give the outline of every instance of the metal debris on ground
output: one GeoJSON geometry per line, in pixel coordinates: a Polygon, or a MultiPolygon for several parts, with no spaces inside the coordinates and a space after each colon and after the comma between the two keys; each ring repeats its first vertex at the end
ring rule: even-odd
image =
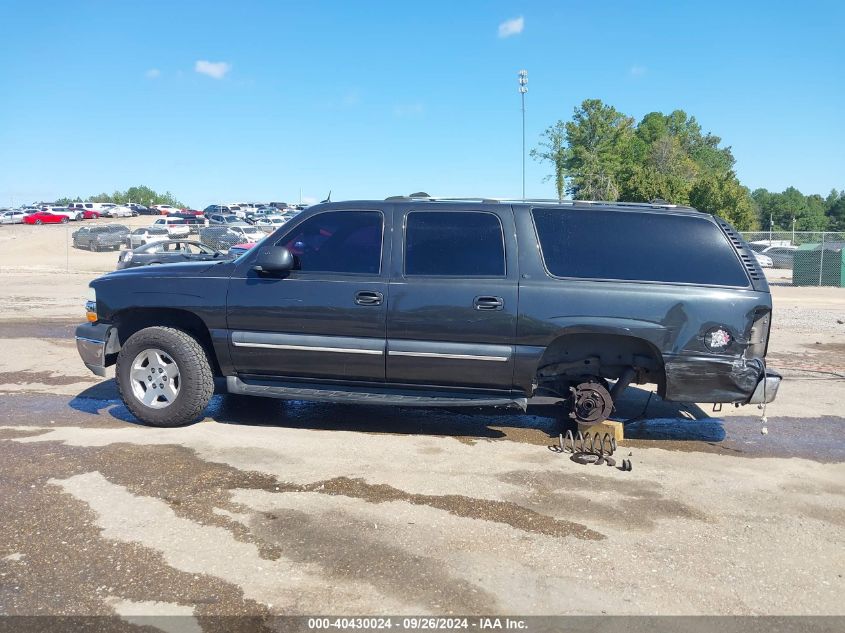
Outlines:
{"type": "MultiPolygon", "coordinates": [[[[616,467],[616,461],[612,456],[617,449],[616,439],[608,433],[588,433],[584,434],[580,431],[574,436],[571,430],[559,435],[559,444],[550,446],[549,449],[558,453],[571,453],[571,460],[580,464],[607,465],[611,467],[616,467]]],[[[633,466],[630,459],[624,459],[620,470],[631,471],[633,466]]]]}

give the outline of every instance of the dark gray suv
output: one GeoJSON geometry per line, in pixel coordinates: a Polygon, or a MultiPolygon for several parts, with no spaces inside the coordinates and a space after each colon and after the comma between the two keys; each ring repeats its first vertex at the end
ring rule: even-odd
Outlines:
{"type": "Polygon", "coordinates": [[[726,222],[690,208],[661,204],[513,201],[397,197],[382,201],[354,201],[313,205],[235,261],[190,263],[119,271],[92,281],[88,323],[77,328],[78,349],[87,366],[101,376],[115,362],[118,385],[128,408],[142,421],[166,427],[197,419],[213,394],[213,376],[224,377],[230,393],[294,399],[416,406],[525,406],[533,395],[558,395],[578,421],[597,422],[611,414],[614,400],[630,383],[654,383],[664,400],[748,404],[774,400],[781,377],[764,366],[773,304],[766,281],[744,240],[726,222]]]}

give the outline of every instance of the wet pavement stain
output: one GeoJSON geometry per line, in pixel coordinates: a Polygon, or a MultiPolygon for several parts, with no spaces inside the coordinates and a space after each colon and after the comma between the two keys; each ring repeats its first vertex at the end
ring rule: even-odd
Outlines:
{"type": "Polygon", "coordinates": [[[373,524],[364,522],[341,512],[322,513],[315,517],[300,511],[276,507],[271,513],[257,515],[251,523],[252,530],[262,538],[285,547],[287,557],[299,563],[316,563],[331,577],[352,580],[364,578],[380,592],[409,601],[407,582],[409,576],[413,577],[413,603],[423,606],[424,610],[445,614],[466,613],[496,613],[496,598],[478,586],[450,575],[437,560],[368,536],[373,532],[373,524]]]}
{"type": "Polygon", "coordinates": [[[57,386],[89,382],[93,379],[91,375],[57,375],[53,373],[44,371],[42,372],[19,371],[17,372],[0,372],[0,384],[7,385],[19,385],[24,386],[30,384],[39,384],[57,386]]]}
{"type": "Polygon", "coordinates": [[[417,495],[391,487],[343,477],[301,485],[279,482],[275,477],[202,460],[189,448],[171,445],[154,446],[115,444],[99,447],[70,446],[59,442],[18,443],[12,438],[38,435],[45,431],[22,427],[2,429],[8,438],[0,444],[4,463],[0,486],[0,532],[7,536],[0,547],[0,556],[23,553],[23,564],[2,561],[0,602],[8,613],[111,614],[108,596],[194,605],[198,614],[265,613],[264,606],[244,598],[240,588],[211,577],[195,576],[169,568],[159,553],[141,546],[102,539],[89,506],[46,483],[96,471],[131,494],[163,500],[176,515],[203,525],[222,526],[236,539],[256,545],[260,558],[276,560],[282,551],[290,558],[283,534],[312,539],[295,556],[298,561],[315,563],[333,577],[351,577],[368,566],[377,568],[373,584],[415,604],[420,596],[433,604],[469,604],[480,613],[496,604],[492,597],[476,586],[446,574],[435,561],[396,546],[349,534],[351,518],[339,516],[321,525],[310,524],[308,517],[282,510],[261,514],[230,500],[234,489],[255,489],[282,495],[291,492],[344,496],[372,503],[399,501],[436,508],[460,517],[491,521],[531,533],[596,540],[605,536],[578,523],[556,519],[511,502],[478,499],[457,495],[417,495]],[[222,510],[253,517],[249,526],[218,512],[222,510]],[[374,562],[379,556],[386,560],[382,567],[374,562]]]}
{"type": "Polygon", "coordinates": [[[3,535],[0,559],[10,553],[23,554],[18,561],[0,560],[0,603],[3,615],[114,615],[107,601],[111,595],[135,601],[153,600],[192,606],[198,615],[251,613],[264,616],[267,612],[262,605],[244,598],[240,588],[214,577],[178,571],[169,566],[160,554],[139,545],[103,539],[95,522],[95,516],[88,506],[46,483],[53,473],[78,469],[78,465],[72,455],[51,446],[52,453],[39,459],[26,451],[10,450],[5,443],[3,475],[0,479],[0,531],[3,535]]]}
{"type": "Polygon", "coordinates": [[[580,539],[591,540],[603,540],[605,536],[581,524],[541,514],[512,502],[476,498],[459,495],[429,495],[408,493],[386,484],[370,484],[359,478],[339,477],[302,486],[286,484],[282,491],[301,492],[316,492],[321,494],[336,495],[360,499],[373,503],[402,501],[415,505],[423,505],[442,510],[459,517],[503,523],[519,530],[556,537],[572,536],[580,539]]]}
{"type": "MultiPolygon", "coordinates": [[[[0,321],[0,338],[25,338],[48,339],[64,339],[73,342],[76,328],[82,321],[54,320],[46,319],[35,322],[17,321],[0,321]]],[[[18,300],[24,299],[19,296],[18,300]]]]}
{"type": "Polygon", "coordinates": [[[28,437],[33,437],[49,433],[49,430],[28,430],[21,428],[2,427],[0,430],[0,440],[28,437]]]}
{"type": "Polygon", "coordinates": [[[540,512],[596,520],[620,527],[650,531],[656,529],[660,520],[669,519],[692,519],[705,522],[710,520],[706,514],[697,509],[674,499],[661,495],[659,483],[652,481],[645,482],[593,477],[586,474],[575,474],[556,471],[511,471],[498,476],[499,481],[520,487],[519,500],[540,512]],[[608,497],[603,497],[601,493],[610,493],[608,497]]]}

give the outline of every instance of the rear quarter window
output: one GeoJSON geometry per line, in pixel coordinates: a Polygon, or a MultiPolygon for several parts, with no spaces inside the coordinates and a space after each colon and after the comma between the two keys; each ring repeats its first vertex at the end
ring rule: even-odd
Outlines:
{"type": "Polygon", "coordinates": [[[532,213],[545,265],[550,274],[558,277],[642,281],[748,287],[749,280],[731,244],[716,224],[704,218],[663,213],[535,208],[532,213]]]}

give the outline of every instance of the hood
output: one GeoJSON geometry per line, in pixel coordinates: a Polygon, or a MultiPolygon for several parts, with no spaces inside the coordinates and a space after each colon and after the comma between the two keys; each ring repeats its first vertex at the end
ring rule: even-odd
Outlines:
{"type": "MultiPolygon", "coordinates": [[[[146,266],[123,269],[109,273],[105,276],[110,279],[141,276],[149,278],[175,277],[180,276],[190,277],[203,275],[212,268],[224,266],[231,261],[221,256],[218,260],[188,262],[168,263],[152,266],[146,266]]],[[[227,276],[231,274],[231,270],[227,266],[225,270],[220,270],[220,276],[227,276]]]]}

